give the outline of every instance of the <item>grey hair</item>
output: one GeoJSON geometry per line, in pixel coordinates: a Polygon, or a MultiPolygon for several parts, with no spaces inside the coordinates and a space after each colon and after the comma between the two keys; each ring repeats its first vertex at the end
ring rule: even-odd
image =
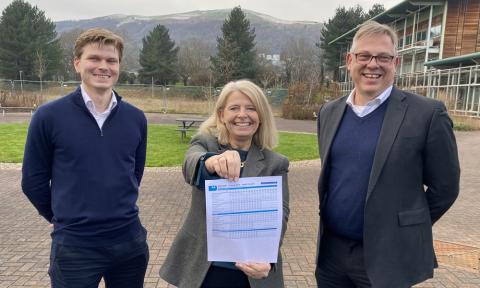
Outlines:
{"type": "Polygon", "coordinates": [[[359,29],[354,36],[350,50],[351,53],[355,52],[356,47],[358,40],[359,40],[365,37],[377,36],[381,35],[385,35],[389,36],[392,41],[394,48],[394,54],[397,55],[397,48],[398,38],[397,34],[389,25],[381,24],[375,21],[368,21],[361,25],[359,29]]]}

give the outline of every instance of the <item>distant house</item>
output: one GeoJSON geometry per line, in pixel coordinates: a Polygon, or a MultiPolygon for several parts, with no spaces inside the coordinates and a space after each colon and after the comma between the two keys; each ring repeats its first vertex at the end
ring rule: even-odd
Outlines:
{"type": "MultiPolygon", "coordinates": [[[[426,96],[439,99],[444,101],[453,114],[480,118],[480,0],[406,0],[376,16],[372,20],[389,25],[397,31],[399,41],[397,49],[401,62],[397,70],[396,85],[404,89],[426,96]]],[[[351,41],[358,27],[356,27],[328,44],[336,45],[345,53],[350,50],[351,41]]],[[[341,90],[345,93],[353,88],[344,60],[339,68],[340,72],[341,90]]]]}
{"type": "Polygon", "coordinates": [[[264,54],[262,53],[258,55],[263,58],[272,63],[272,65],[276,66],[280,66],[284,65],[283,61],[281,61],[280,56],[280,54],[264,54]]]}

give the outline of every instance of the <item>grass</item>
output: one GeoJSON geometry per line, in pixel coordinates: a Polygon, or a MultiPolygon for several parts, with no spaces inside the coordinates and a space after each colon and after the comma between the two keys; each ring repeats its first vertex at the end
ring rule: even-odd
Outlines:
{"type": "Polygon", "coordinates": [[[28,124],[22,123],[20,124],[1,124],[0,127],[0,162],[11,163],[17,163],[22,162],[23,158],[23,151],[25,143],[25,139],[27,132],[28,124]]]}
{"type": "MultiPolygon", "coordinates": [[[[173,125],[159,125],[153,124],[149,125],[147,145],[147,161],[146,166],[153,167],[176,166],[181,165],[185,152],[188,147],[188,143],[180,143],[180,135],[179,131],[176,131],[177,126],[173,125]]],[[[193,132],[189,132],[186,137],[189,138],[193,132]]]]}
{"type": "Polygon", "coordinates": [[[474,127],[471,126],[465,123],[459,122],[454,122],[454,130],[459,131],[471,131],[475,130],[474,127]]]}
{"type": "Polygon", "coordinates": [[[317,138],[315,134],[296,133],[284,132],[280,132],[279,143],[278,147],[273,150],[284,155],[288,157],[290,161],[295,161],[313,159],[319,159],[317,138]]]}
{"type": "MultiPolygon", "coordinates": [[[[153,167],[159,167],[178,166],[182,163],[185,152],[188,147],[188,143],[181,143],[179,133],[176,129],[176,125],[161,125],[149,124],[147,155],[147,161],[146,166],[153,167]]],[[[312,134],[292,133],[280,132],[280,145],[274,150],[285,155],[292,161],[311,159],[318,159],[318,153],[316,136],[312,134]]],[[[0,162],[7,163],[21,163],[23,159],[23,152],[28,125],[15,123],[17,124],[0,124],[0,154],[0,162]]],[[[193,132],[188,132],[187,137],[192,136],[193,132]]]]}

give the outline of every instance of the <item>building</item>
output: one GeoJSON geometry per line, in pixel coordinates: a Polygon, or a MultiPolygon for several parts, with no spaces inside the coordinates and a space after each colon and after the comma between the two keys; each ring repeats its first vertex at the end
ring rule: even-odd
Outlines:
{"type": "MultiPolygon", "coordinates": [[[[399,40],[398,47],[398,55],[400,59],[400,65],[397,70],[396,85],[403,89],[444,101],[453,115],[480,118],[480,0],[407,0],[401,2],[392,8],[371,19],[380,23],[390,25],[397,33],[399,40]]],[[[328,44],[337,45],[345,55],[349,51],[352,39],[358,26],[328,44]]],[[[345,93],[353,88],[344,60],[340,68],[341,90],[345,93]]]]}
{"type": "Polygon", "coordinates": [[[284,64],[280,57],[280,54],[266,54],[262,53],[258,55],[259,57],[263,58],[271,63],[272,65],[277,66],[283,66],[284,64]]]}

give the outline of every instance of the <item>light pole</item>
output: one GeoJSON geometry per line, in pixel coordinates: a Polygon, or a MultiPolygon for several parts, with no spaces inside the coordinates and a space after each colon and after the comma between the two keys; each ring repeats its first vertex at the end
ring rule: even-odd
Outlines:
{"type": "Polygon", "coordinates": [[[22,98],[24,93],[23,90],[23,82],[22,75],[23,71],[21,69],[19,72],[20,76],[20,80],[21,92],[22,98]]]}

